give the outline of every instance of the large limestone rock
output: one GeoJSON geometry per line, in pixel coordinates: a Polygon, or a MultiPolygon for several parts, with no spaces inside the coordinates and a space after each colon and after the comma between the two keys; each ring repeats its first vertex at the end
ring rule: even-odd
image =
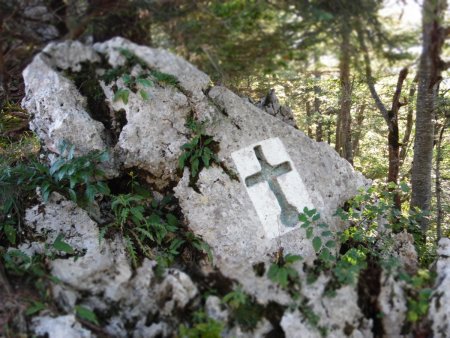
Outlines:
{"type": "MultiPolygon", "coordinates": [[[[302,280],[303,305],[319,316],[317,325],[327,330],[330,337],[373,337],[373,318],[366,318],[360,308],[358,289],[355,285],[338,288],[335,297],[323,297],[331,277],[322,274],[313,284],[304,283],[306,278],[305,265],[311,265],[317,256],[297,217],[305,207],[316,209],[334,233],[348,226],[334,216],[335,210],[370,183],[326,144],[315,142],[284,121],[287,116],[280,117],[275,99],[264,105],[266,113],[222,86],[211,87],[209,77],[182,59],[166,51],[137,45],[120,38],[89,46],[76,42],[52,43],[36,56],[24,73],[27,95],[22,103],[33,116],[31,126],[44,143],[46,152],[57,152],[57,145],[63,140],[73,143],[80,154],[93,150],[108,150],[112,155],[110,177],[122,175],[128,169],[134,169],[160,192],[174,192],[185,220],[191,230],[209,244],[212,250],[215,268],[225,277],[239,285],[262,306],[276,305],[283,310],[278,323],[269,323],[266,317],[261,319],[254,332],[244,332],[237,326],[229,328],[225,336],[262,336],[281,329],[287,337],[317,337],[321,334],[306,318],[305,309],[291,311],[292,297],[268,278],[266,273],[277,252],[300,254],[304,259],[293,265],[302,280]],[[146,101],[137,93],[130,91],[127,103],[114,99],[115,86],[125,87],[123,77],[108,84],[97,77],[107,70],[124,65],[126,61],[121,49],[126,49],[141,59],[149,69],[173,75],[179,83],[170,85],[154,81],[154,87],[145,88],[150,98],[146,101]],[[190,132],[185,124],[189,116],[205,123],[206,131],[218,144],[216,150],[219,163],[201,171],[197,180],[193,180],[189,169],[177,170],[182,145],[190,140],[190,132]],[[87,61],[97,68],[91,75],[98,79],[109,113],[99,118],[90,111],[87,99],[64,73],[82,71],[87,61]],[[118,114],[124,114],[123,125],[115,126],[118,114]],[[255,267],[264,272],[257,275],[255,267]]],[[[178,325],[176,315],[201,305],[198,286],[188,274],[177,269],[169,269],[161,280],[154,274],[155,261],[145,260],[136,271],[132,270],[119,235],[111,241],[98,242],[98,226],[87,213],[63,198],[55,196],[44,207],[38,206],[27,210],[27,225],[39,234],[47,233],[47,243],[51,243],[60,232],[81,256],[77,259],[62,257],[51,263],[52,272],[64,282],[52,290],[62,309],[69,313],[80,304],[105,315],[105,331],[112,336],[155,337],[173,335],[178,325]]],[[[386,326],[405,319],[405,301],[399,285],[387,280],[372,301],[391,317],[381,322],[386,326]],[[394,292],[400,299],[390,299],[394,292]]],[[[410,270],[416,269],[414,251],[407,234],[399,234],[396,249],[403,264],[410,270]]],[[[206,301],[205,310],[214,318],[225,320],[231,317],[217,298],[210,296],[206,301]]],[[[441,330],[447,315],[438,305],[436,292],[437,330],[441,330]]],[[[42,250],[44,244],[34,242],[22,247],[30,253],[42,250]]],[[[204,263],[198,273],[207,274],[216,270],[204,263]]],[[[142,71],[142,65],[134,65],[129,70],[132,76],[142,71]]],[[[400,333],[394,328],[388,333],[394,336],[400,333]]]]}
{"type": "MultiPolygon", "coordinates": [[[[99,241],[99,226],[89,218],[88,214],[74,203],[55,193],[46,204],[37,205],[26,212],[26,226],[45,238],[47,246],[51,246],[58,235],[62,235],[65,242],[69,244],[78,254],[74,257],[63,257],[50,261],[51,273],[62,282],[53,286],[53,294],[58,304],[67,312],[73,312],[76,305],[82,305],[97,312],[109,312],[113,307],[115,315],[109,318],[105,330],[111,335],[117,337],[125,337],[132,331],[136,337],[151,337],[150,332],[166,335],[173,331],[173,314],[184,309],[198,294],[197,288],[188,275],[176,269],[168,269],[160,279],[156,277],[154,271],[157,262],[147,260],[133,273],[120,238],[99,241]],[[162,322],[146,325],[145,316],[158,316],[162,322]],[[172,322],[172,327],[164,322],[172,322]]],[[[60,337],[67,325],[73,328],[66,332],[73,337],[91,337],[73,324],[74,316],[55,317],[43,316],[36,320],[35,332],[41,334],[48,333],[50,337],[60,337]]],[[[33,242],[22,244],[20,249],[30,255],[44,252],[45,243],[33,242]]]]}
{"type": "Polygon", "coordinates": [[[432,296],[429,313],[429,319],[432,323],[433,337],[440,338],[446,338],[450,337],[450,292],[449,294],[450,286],[450,238],[442,238],[439,243],[438,253],[439,257],[437,264],[437,272],[436,285],[432,296]]]}

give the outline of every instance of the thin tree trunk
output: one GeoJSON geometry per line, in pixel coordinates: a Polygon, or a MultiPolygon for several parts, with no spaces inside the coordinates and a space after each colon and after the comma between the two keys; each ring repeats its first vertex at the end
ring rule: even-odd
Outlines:
{"type": "Polygon", "coordinates": [[[400,153],[400,167],[402,166],[406,158],[407,153],[410,143],[410,139],[412,130],[413,122],[414,108],[413,101],[416,90],[417,83],[416,79],[411,86],[409,91],[408,102],[408,108],[407,117],[404,135],[402,141],[400,153]]]}
{"type": "MultiPolygon", "coordinates": [[[[427,214],[430,210],[431,198],[431,177],[433,153],[434,126],[436,90],[441,79],[441,74],[444,64],[440,58],[447,31],[440,26],[447,6],[446,0],[424,0],[423,6],[422,29],[422,53],[420,59],[418,74],[418,86],[416,120],[416,133],[414,145],[414,152],[411,183],[412,187],[411,208],[418,208],[427,214]]],[[[420,221],[421,228],[425,239],[425,233],[428,229],[429,221],[428,217],[422,217],[420,221]]]]}
{"type": "MultiPolygon", "coordinates": [[[[400,71],[397,83],[396,90],[394,94],[391,110],[389,112],[389,119],[390,123],[388,136],[389,156],[389,163],[388,182],[393,182],[398,185],[398,179],[400,164],[400,147],[399,138],[398,115],[399,110],[401,106],[406,104],[400,102],[400,98],[403,84],[408,72],[408,68],[404,68],[400,71]]],[[[400,199],[397,202],[397,207],[400,208],[400,199]]]]}
{"type": "Polygon", "coordinates": [[[314,65],[315,63],[314,78],[315,83],[314,86],[314,112],[316,123],[316,141],[319,142],[323,141],[323,120],[320,109],[321,103],[320,99],[321,89],[319,85],[320,78],[321,76],[318,67],[319,58],[316,52],[314,55],[314,65]]]}
{"type": "MultiPolygon", "coordinates": [[[[374,100],[376,105],[383,117],[388,127],[388,152],[389,168],[388,170],[387,181],[398,184],[398,179],[400,164],[400,145],[399,138],[398,115],[400,107],[404,105],[400,100],[403,84],[408,73],[408,69],[404,68],[400,71],[395,91],[393,96],[391,109],[388,110],[377,93],[375,86],[375,81],[373,77],[372,72],[368,49],[365,43],[364,33],[359,26],[357,31],[360,45],[362,50],[365,64],[366,79],[371,95],[374,100]]],[[[400,208],[400,200],[396,196],[396,206],[400,208]]]]}
{"type": "Polygon", "coordinates": [[[307,100],[305,104],[306,106],[307,125],[307,133],[308,137],[312,139],[313,138],[312,127],[312,116],[311,105],[309,101],[307,100]]]}
{"type": "Polygon", "coordinates": [[[436,220],[436,228],[437,241],[438,243],[442,236],[442,222],[443,218],[442,199],[442,192],[441,181],[440,166],[442,159],[443,161],[442,154],[442,143],[444,132],[449,122],[448,118],[446,118],[442,127],[440,130],[438,138],[436,148],[437,146],[436,161],[435,178],[436,200],[437,215],[436,220]]]}
{"type": "Polygon", "coordinates": [[[352,147],[354,156],[357,156],[359,153],[359,145],[362,133],[362,125],[364,121],[365,116],[364,115],[366,105],[364,102],[359,108],[357,112],[356,119],[356,124],[357,128],[355,128],[355,131],[353,135],[352,143],[352,147]]]}
{"type": "Polygon", "coordinates": [[[353,157],[351,137],[351,100],[352,88],[350,80],[350,50],[351,46],[350,41],[350,37],[351,29],[344,23],[341,28],[341,52],[339,62],[341,95],[340,102],[339,122],[336,137],[338,147],[339,144],[338,153],[353,165],[353,157]]]}

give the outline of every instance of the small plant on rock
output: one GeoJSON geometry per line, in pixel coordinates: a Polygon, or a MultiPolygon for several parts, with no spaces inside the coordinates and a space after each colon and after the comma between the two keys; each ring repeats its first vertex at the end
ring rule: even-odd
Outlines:
{"type": "Polygon", "coordinates": [[[167,196],[158,201],[149,193],[144,192],[140,189],[142,191],[126,194],[122,194],[112,197],[111,208],[115,216],[115,221],[107,226],[103,227],[100,232],[100,240],[102,240],[106,233],[113,228],[118,228],[123,237],[124,242],[133,264],[136,268],[139,260],[139,253],[146,257],[157,260],[159,268],[164,268],[170,266],[176,257],[182,253],[182,248],[189,246],[201,252],[204,252],[211,256],[209,246],[200,239],[182,227],[178,219],[170,210],[171,196],[167,196]]]}
{"type": "Polygon", "coordinates": [[[268,270],[267,275],[272,281],[278,284],[283,288],[287,288],[289,284],[295,284],[299,283],[299,276],[297,271],[292,266],[292,264],[302,259],[302,257],[298,255],[286,254],[288,255],[283,255],[283,248],[279,248],[281,249],[276,253],[274,258],[275,260],[270,266],[268,270]]]}
{"type": "Polygon", "coordinates": [[[263,316],[263,307],[256,302],[252,297],[243,291],[241,286],[237,286],[234,290],[225,295],[222,300],[229,307],[231,316],[231,320],[238,323],[244,330],[250,330],[254,329],[263,316]]]}
{"type": "Polygon", "coordinates": [[[139,92],[143,100],[147,100],[150,98],[149,94],[145,89],[154,86],[154,81],[160,85],[165,84],[175,86],[178,84],[178,80],[172,75],[158,71],[149,69],[148,65],[141,59],[127,49],[122,48],[118,49],[120,53],[125,59],[125,63],[120,66],[106,70],[101,79],[108,85],[121,78],[126,88],[119,88],[115,85],[113,87],[114,95],[113,100],[115,101],[122,100],[124,104],[128,103],[130,91],[134,93],[139,92]],[[135,66],[139,66],[138,75],[130,75],[135,66]]]}
{"type": "Polygon", "coordinates": [[[204,122],[198,122],[191,118],[187,121],[186,127],[192,131],[192,137],[189,142],[185,143],[181,148],[184,152],[179,159],[179,168],[182,169],[186,166],[190,168],[190,172],[191,178],[195,180],[198,176],[199,172],[204,168],[209,168],[212,163],[219,163],[218,159],[214,152],[214,148],[217,144],[212,137],[205,134],[204,126],[204,122]]]}
{"type": "Polygon", "coordinates": [[[179,336],[182,338],[220,338],[222,332],[224,328],[224,324],[213,319],[207,316],[204,311],[198,311],[193,314],[193,324],[190,328],[184,324],[180,325],[179,332],[179,336]]]}

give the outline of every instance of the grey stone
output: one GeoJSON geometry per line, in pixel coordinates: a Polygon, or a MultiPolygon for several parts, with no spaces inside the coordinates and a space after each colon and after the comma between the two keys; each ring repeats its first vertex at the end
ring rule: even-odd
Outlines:
{"type": "Polygon", "coordinates": [[[227,310],[224,306],[220,298],[216,296],[208,296],[208,297],[205,302],[205,311],[208,316],[209,317],[217,321],[225,322],[228,321],[229,316],[229,312],[227,310]]]}
{"type": "Polygon", "coordinates": [[[428,317],[432,324],[433,337],[438,338],[446,338],[450,337],[450,257],[450,238],[442,238],[439,242],[438,254],[439,256],[437,263],[437,273],[436,284],[433,290],[428,317]]]}
{"type": "Polygon", "coordinates": [[[194,66],[182,58],[171,53],[163,49],[157,49],[144,46],[138,45],[120,37],[116,37],[106,42],[95,44],[94,49],[104,54],[107,54],[111,65],[116,66],[124,62],[123,56],[119,53],[118,48],[124,48],[129,50],[146,62],[149,67],[174,76],[179,80],[181,86],[195,98],[201,99],[203,95],[202,91],[210,85],[211,81],[209,77],[204,73],[200,71],[194,66]]]}
{"type": "Polygon", "coordinates": [[[58,153],[58,146],[64,140],[74,145],[79,153],[86,153],[91,150],[106,150],[104,125],[88,116],[86,99],[78,91],[75,84],[58,72],[56,68],[78,70],[82,61],[97,61],[98,57],[92,49],[77,42],[67,42],[63,43],[51,43],[40,53],[36,55],[31,64],[27,66],[23,73],[26,94],[21,104],[29,112],[32,117],[30,121],[30,128],[36,133],[47,148],[54,153],[58,153]]]}
{"type": "Polygon", "coordinates": [[[223,334],[224,337],[235,338],[258,338],[267,337],[271,330],[273,330],[273,325],[266,319],[264,318],[258,322],[255,328],[251,331],[246,331],[242,329],[242,328],[238,326],[233,328],[227,332],[223,334]]]}
{"type": "MultiPolygon", "coordinates": [[[[270,255],[276,252],[281,245],[286,253],[301,254],[307,262],[312,262],[315,256],[310,240],[306,240],[304,231],[298,227],[275,238],[269,238],[263,227],[243,182],[233,179],[220,168],[214,167],[201,172],[197,184],[198,192],[189,186],[189,178],[187,170],[175,190],[176,195],[193,231],[204,238],[214,251],[215,263],[226,276],[237,279],[244,287],[246,291],[256,296],[263,303],[273,299],[282,303],[290,301],[288,297],[269,281],[265,278],[256,278],[252,266],[256,263],[264,262],[267,269],[271,259],[270,255]]],[[[357,193],[358,189],[369,183],[332,149],[326,144],[312,141],[300,131],[288,126],[278,119],[263,112],[223,87],[214,87],[207,93],[218,109],[204,117],[209,120],[207,132],[220,144],[219,158],[231,171],[238,172],[235,164],[231,157],[233,153],[246,147],[271,138],[279,138],[283,144],[292,161],[292,165],[299,173],[307,191],[298,191],[299,195],[306,194],[315,208],[321,213],[322,220],[330,225],[332,230],[343,229],[344,225],[333,215],[338,207],[357,193]]]]}
{"type": "Polygon", "coordinates": [[[48,338],[59,338],[63,337],[70,338],[88,338],[95,337],[91,332],[83,328],[80,323],[77,322],[75,316],[71,314],[71,315],[60,316],[56,317],[45,316],[41,316],[34,318],[32,324],[34,332],[39,335],[43,336],[47,335],[48,338]]]}
{"type": "Polygon", "coordinates": [[[383,314],[382,320],[383,330],[386,337],[406,337],[401,334],[403,325],[406,319],[407,309],[408,311],[405,292],[403,291],[404,282],[396,281],[392,275],[388,275],[383,272],[381,278],[381,288],[378,297],[378,303],[380,310],[383,314]]]}
{"type": "Polygon", "coordinates": [[[270,89],[267,95],[254,105],[269,114],[276,117],[295,128],[297,128],[294,115],[292,111],[289,107],[281,105],[277,96],[274,89],[270,89]]]}
{"type": "Polygon", "coordinates": [[[137,328],[133,333],[133,338],[142,338],[165,337],[169,337],[172,332],[172,331],[167,324],[163,322],[151,324],[150,326],[146,326],[142,324],[138,322],[137,328]]]}
{"type": "Polygon", "coordinates": [[[79,291],[88,291],[92,293],[101,293],[112,299],[116,298],[117,285],[128,280],[132,272],[121,241],[117,239],[111,242],[103,241],[99,244],[99,231],[96,223],[89,218],[88,214],[74,203],[66,200],[60,195],[53,193],[48,203],[42,206],[37,205],[27,210],[25,217],[25,224],[38,233],[46,236],[46,242],[49,244],[53,243],[57,236],[61,234],[65,240],[81,257],[65,259],[61,258],[50,261],[51,272],[65,284],[79,291]]]}
{"type": "Polygon", "coordinates": [[[159,311],[164,315],[170,315],[175,310],[184,308],[188,303],[192,299],[198,294],[197,288],[188,275],[180,271],[173,269],[169,269],[162,283],[158,285],[154,295],[159,299],[159,304],[165,304],[159,311]]]}

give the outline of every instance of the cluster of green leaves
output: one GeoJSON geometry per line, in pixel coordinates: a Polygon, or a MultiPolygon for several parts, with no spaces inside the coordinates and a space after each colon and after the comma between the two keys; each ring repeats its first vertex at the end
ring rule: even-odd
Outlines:
{"type": "Polygon", "coordinates": [[[169,266],[177,256],[181,253],[183,248],[189,246],[199,251],[207,254],[210,259],[212,259],[210,248],[206,243],[182,227],[176,216],[170,210],[170,204],[172,201],[172,196],[167,196],[159,201],[152,197],[151,193],[139,188],[137,192],[112,196],[111,209],[115,216],[115,222],[104,227],[100,233],[100,240],[105,236],[106,232],[112,228],[119,229],[124,239],[127,250],[135,267],[138,263],[138,251],[144,256],[158,261],[159,267],[163,268],[169,266]]]}
{"type": "Polygon", "coordinates": [[[59,257],[68,255],[72,256],[76,255],[76,251],[64,240],[62,234],[58,234],[51,244],[46,244],[42,253],[37,254],[30,256],[18,249],[13,248],[7,249],[0,248],[5,251],[1,253],[0,258],[8,275],[20,279],[22,283],[27,283],[32,285],[33,289],[37,292],[38,298],[30,301],[25,314],[28,316],[32,316],[49,307],[51,302],[50,289],[51,284],[59,283],[60,281],[49,273],[47,266],[48,261],[59,257]]]}
{"type": "Polygon", "coordinates": [[[290,254],[283,255],[283,251],[279,250],[275,256],[275,260],[270,266],[267,273],[268,278],[274,282],[278,284],[283,288],[287,288],[290,284],[299,284],[299,276],[297,271],[292,266],[294,263],[302,259],[302,257],[298,255],[294,255],[290,254]]]}
{"type": "Polygon", "coordinates": [[[313,309],[309,303],[307,298],[303,298],[302,301],[299,302],[298,307],[299,310],[303,316],[307,321],[310,325],[318,330],[322,337],[326,337],[327,335],[328,329],[325,327],[320,325],[320,316],[316,313],[315,313],[313,309]]]}
{"type": "Polygon", "coordinates": [[[77,202],[80,206],[85,206],[93,203],[96,195],[100,194],[105,195],[109,194],[109,189],[106,183],[100,180],[105,177],[105,173],[100,169],[98,165],[109,160],[109,156],[107,152],[94,151],[82,156],[74,157],[75,150],[74,146],[63,142],[59,149],[61,157],[57,160],[48,168],[43,165],[38,165],[39,171],[35,177],[38,179],[44,201],[47,201],[52,191],[57,191],[69,197],[72,201],[77,202]]]}
{"type": "Polygon", "coordinates": [[[184,151],[179,159],[179,168],[182,169],[187,165],[190,169],[191,178],[197,178],[200,171],[204,168],[209,168],[212,163],[218,163],[219,161],[213,149],[213,147],[217,144],[212,137],[205,134],[205,122],[198,122],[190,117],[186,123],[186,127],[191,130],[192,138],[180,148],[184,151]]]}
{"type": "MultiPolygon", "coordinates": [[[[329,229],[329,225],[320,221],[320,215],[316,209],[309,209],[305,207],[302,214],[298,215],[301,223],[301,227],[306,229],[306,237],[312,240],[312,244],[317,256],[316,264],[318,268],[312,271],[308,276],[308,282],[314,282],[321,271],[331,271],[333,278],[337,281],[336,285],[343,285],[350,284],[354,285],[357,282],[360,271],[366,268],[366,252],[365,247],[361,248],[351,248],[342,255],[336,254],[332,252],[336,247],[336,242],[332,233],[329,229]],[[315,229],[318,234],[314,235],[315,229]]],[[[344,231],[344,236],[348,236],[356,228],[352,227],[344,231]]],[[[337,212],[341,215],[346,214],[341,209],[337,212]]],[[[349,239],[347,237],[344,242],[349,239]]]]}
{"type": "Polygon", "coordinates": [[[97,194],[109,194],[109,187],[99,179],[104,178],[104,172],[97,165],[108,160],[108,154],[103,152],[94,152],[78,157],[74,157],[74,147],[63,142],[59,148],[61,156],[49,167],[35,160],[20,162],[12,166],[6,165],[0,166],[0,239],[3,234],[12,245],[16,244],[16,237],[17,228],[20,224],[25,202],[35,194],[36,188],[40,188],[42,199],[46,202],[52,192],[58,192],[76,202],[81,206],[92,204],[97,194]]]}
{"type": "Polygon", "coordinates": [[[149,93],[144,89],[154,86],[154,81],[161,85],[164,84],[175,86],[178,84],[178,80],[172,75],[154,70],[150,70],[147,64],[141,59],[127,49],[120,48],[119,51],[125,59],[125,63],[120,66],[106,70],[101,79],[108,85],[121,78],[126,88],[121,88],[113,87],[114,93],[114,101],[122,100],[124,104],[128,104],[129,94],[131,90],[134,93],[139,92],[143,100],[147,100],[150,98],[149,93]],[[131,75],[132,70],[137,65],[141,67],[138,75],[131,75]]]}
{"type": "Polygon", "coordinates": [[[431,286],[433,281],[430,271],[423,269],[419,269],[416,274],[412,275],[404,273],[400,274],[401,279],[406,282],[407,304],[408,309],[407,314],[407,320],[411,323],[415,323],[427,315],[430,303],[430,299],[432,292],[431,286]]]}
{"type": "Polygon", "coordinates": [[[231,321],[237,322],[244,330],[250,330],[254,329],[262,317],[263,315],[263,309],[254,299],[244,292],[241,286],[236,286],[234,290],[225,295],[222,299],[222,302],[226,304],[229,308],[231,317],[231,321]]]}
{"type": "Polygon", "coordinates": [[[315,251],[319,256],[319,258],[325,265],[330,266],[335,260],[335,255],[330,251],[336,247],[336,243],[330,230],[328,224],[324,223],[320,223],[316,222],[320,219],[320,215],[316,209],[308,209],[306,206],[303,210],[303,213],[299,214],[299,220],[301,223],[301,227],[306,230],[306,235],[307,239],[312,239],[312,244],[315,251]],[[315,234],[315,229],[319,230],[320,233],[315,234]]]}
{"type": "Polygon", "coordinates": [[[180,325],[179,330],[179,336],[182,338],[220,338],[222,332],[224,328],[224,324],[213,319],[207,316],[207,314],[203,311],[198,311],[193,314],[193,324],[191,328],[183,324],[180,325]]]}

